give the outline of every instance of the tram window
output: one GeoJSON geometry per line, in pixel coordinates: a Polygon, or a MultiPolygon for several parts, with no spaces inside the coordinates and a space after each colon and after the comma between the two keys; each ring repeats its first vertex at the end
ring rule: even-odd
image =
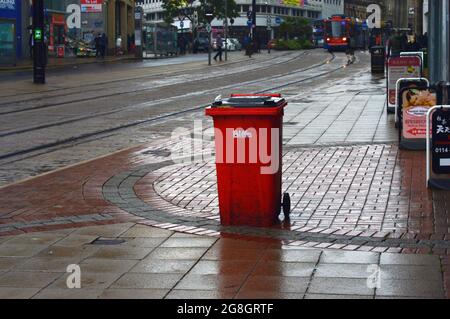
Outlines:
{"type": "Polygon", "coordinates": [[[327,33],[332,35],[334,37],[342,37],[346,35],[346,23],[342,21],[332,21],[329,23],[327,23],[326,30],[327,28],[327,33]]]}

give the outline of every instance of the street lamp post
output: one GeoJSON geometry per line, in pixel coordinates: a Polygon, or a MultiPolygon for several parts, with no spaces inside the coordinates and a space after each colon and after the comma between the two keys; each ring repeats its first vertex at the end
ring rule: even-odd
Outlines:
{"type": "Polygon", "coordinates": [[[208,37],[208,64],[210,67],[211,63],[211,23],[214,18],[214,11],[212,7],[207,7],[205,11],[205,16],[208,23],[207,25],[208,37]]]}
{"type": "Polygon", "coordinates": [[[45,84],[45,78],[46,56],[47,52],[46,51],[45,35],[44,10],[44,0],[33,0],[33,22],[32,27],[33,31],[32,35],[33,39],[33,83],[45,84]]]}
{"type": "Polygon", "coordinates": [[[252,18],[251,33],[252,43],[255,37],[254,31],[255,33],[256,31],[256,0],[252,0],[252,14],[251,18],[252,18]]]}
{"type": "Polygon", "coordinates": [[[270,46],[271,36],[271,20],[272,22],[271,12],[269,12],[269,8],[267,0],[265,3],[266,8],[266,12],[267,18],[266,17],[267,31],[267,38],[268,54],[270,54],[271,50],[270,46]]]}
{"type": "Polygon", "coordinates": [[[227,55],[228,49],[227,45],[228,35],[228,0],[224,0],[225,2],[225,28],[224,32],[225,40],[225,61],[227,61],[227,55]]]}

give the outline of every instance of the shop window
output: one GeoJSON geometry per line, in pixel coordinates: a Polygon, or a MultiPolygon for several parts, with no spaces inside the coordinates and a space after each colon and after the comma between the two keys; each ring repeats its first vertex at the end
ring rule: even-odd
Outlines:
{"type": "Polygon", "coordinates": [[[15,59],[15,40],[14,42],[15,36],[15,23],[10,21],[0,21],[0,64],[12,63],[15,59]]]}

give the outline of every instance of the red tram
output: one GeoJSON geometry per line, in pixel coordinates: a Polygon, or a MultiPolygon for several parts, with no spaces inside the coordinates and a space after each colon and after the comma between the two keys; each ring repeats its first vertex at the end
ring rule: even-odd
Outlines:
{"type": "Polygon", "coordinates": [[[345,50],[352,48],[360,48],[365,49],[368,39],[368,32],[362,22],[356,19],[340,15],[335,15],[324,21],[325,26],[324,39],[324,48],[330,51],[345,50]]]}

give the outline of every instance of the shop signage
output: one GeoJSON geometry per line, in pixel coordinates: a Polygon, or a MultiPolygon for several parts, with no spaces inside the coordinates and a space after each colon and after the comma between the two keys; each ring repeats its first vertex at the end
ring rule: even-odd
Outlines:
{"type": "Polygon", "coordinates": [[[431,107],[436,106],[436,93],[427,88],[409,88],[402,91],[402,106],[403,116],[402,131],[404,139],[426,139],[426,121],[427,113],[431,107]]]}
{"type": "Polygon", "coordinates": [[[0,0],[0,9],[11,10],[16,10],[16,0],[0,0]]]}
{"type": "Polygon", "coordinates": [[[450,111],[447,109],[436,109],[432,116],[432,154],[433,172],[436,174],[450,174],[450,111]]]}
{"type": "Polygon", "coordinates": [[[76,4],[70,4],[69,6],[68,4],[66,11],[68,14],[68,16],[66,20],[67,27],[70,29],[77,28],[75,29],[80,29],[81,27],[81,13],[80,6],[76,4]]]}
{"type": "Polygon", "coordinates": [[[380,28],[381,28],[381,7],[377,4],[370,4],[367,8],[367,12],[369,15],[366,21],[366,24],[369,29],[380,28]]]}
{"type": "Polygon", "coordinates": [[[398,80],[402,78],[416,78],[421,77],[421,70],[422,62],[419,56],[403,56],[401,57],[393,57],[389,58],[388,63],[388,107],[394,107],[396,103],[396,85],[398,80]]]}
{"type": "Polygon", "coordinates": [[[81,12],[86,13],[100,13],[102,12],[102,8],[103,0],[81,0],[81,12]]]}

